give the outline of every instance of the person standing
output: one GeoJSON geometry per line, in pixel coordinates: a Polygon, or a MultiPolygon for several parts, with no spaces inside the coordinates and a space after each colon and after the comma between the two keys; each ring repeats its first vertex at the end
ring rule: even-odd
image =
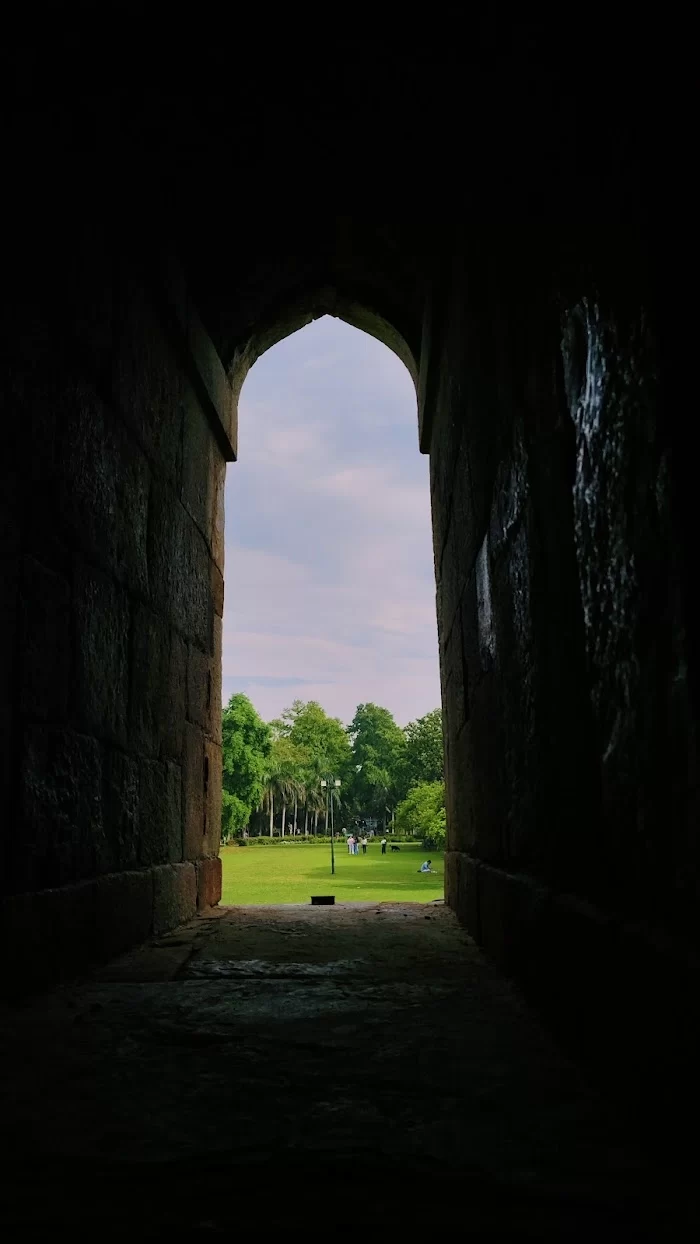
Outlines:
{"type": "Polygon", "coordinates": [[[386,855],[387,841],[386,837],[382,837],[381,842],[381,854],[386,855]]]}
{"type": "Polygon", "coordinates": [[[362,851],[363,855],[366,854],[367,848],[367,838],[364,834],[360,841],[361,841],[362,851]]]}
{"type": "Polygon", "coordinates": [[[354,852],[354,839],[351,833],[347,840],[348,855],[352,855],[354,852]]]}

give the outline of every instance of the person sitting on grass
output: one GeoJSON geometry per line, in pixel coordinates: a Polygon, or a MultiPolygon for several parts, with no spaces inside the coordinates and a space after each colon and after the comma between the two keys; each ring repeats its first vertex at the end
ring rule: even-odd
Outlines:
{"type": "Polygon", "coordinates": [[[418,871],[421,873],[433,873],[434,871],[431,866],[432,861],[429,859],[423,863],[418,871]]]}

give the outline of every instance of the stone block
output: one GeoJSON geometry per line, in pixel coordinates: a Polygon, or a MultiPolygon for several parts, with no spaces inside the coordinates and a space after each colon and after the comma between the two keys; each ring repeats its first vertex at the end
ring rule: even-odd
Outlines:
{"type": "Polygon", "coordinates": [[[213,621],[213,658],[211,666],[211,695],[210,732],[215,742],[222,743],[222,658],[223,624],[222,618],[215,614],[213,621]]]}
{"type": "Polygon", "coordinates": [[[495,864],[503,862],[506,856],[510,789],[508,780],[505,731],[500,690],[492,674],[470,689],[470,719],[460,738],[464,747],[462,758],[463,769],[458,776],[456,790],[469,792],[472,822],[468,841],[469,849],[479,858],[495,864]]]}
{"type": "Polygon", "coordinates": [[[24,993],[81,970],[95,959],[95,886],[92,880],[73,885],[15,895],[5,899],[2,905],[3,935],[12,951],[6,958],[6,988],[12,994],[24,993]]]}
{"type": "Polygon", "coordinates": [[[149,596],[154,610],[172,624],[177,621],[179,588],[177,579],[186,571],[182,549],[184,526],[188,519],[176,494],[163,481],[154,481],[150,496],[148,531],[148,560],[149,596]]]}
{"type": "Polygon", "coordinates": [[[438,514],[440,531],[436,541],[440,547],[444,546],[446,523],[451,507],[453,476],[458,453],[461,433],[460,423],[456,416],[456,412],[445,399],[444,389],[435,404],[433,429],[430,457],[431,492],[434,511],[438,514]]]}
{"type": "Polygon", "coordinates": [[[184,411],[182,486],[181,496],[183,504],[211,547],[216,487],[213,470],[215,461],[221,457],[209,424],[193,391],[188,388],[184,411]]]}
{"type": "Polygon", "coordinates": [[[26,558],[23,565],[20,614],[21,652],[21,711],[32,720],[51,720],[55,723],[63,721],[67,715],[72,668],[70,589],[68,581],[30,558],[26,558]]]}
{"type": "Polygon", "coordinates": [[[183,857],[182,798],[182,776],[180,766],[174,763],[142,759],[140,767],[140,811],[139,860],[142,865],[150,865],[181,862],[183,857]]]}
{"type": "Polygon", "coordinates": [[[212,464],[212,486],[214,493],[212,509],[212,524],[210,536],[210,545],[211,555],[223,576],[225,557],[225,495],[226,461],[216,458],[212,464]]]}
{"type": "Polygon", "coordinates": [[[202,853],[211,856],[218,855],[221,838],[222,774],[222,750],[220,746],[209,739],[204,740],[204,776],[205,824],[202,853]]]}
{"type": "Polygon", "coordinates": [[[73,614],[75,653],[74,711],[81,728],[100,737],[125,745],[127,736],[129,619],[129,603],[125,594],[105,575],[82,563],[78,563],[75,570],[73,614]]]}
{"type": "Polygon", "coordinates": [[[214,656],[204,653],[194,645],[189,645],[187,671],[187,716],[190,721],[200,726],[204,732],[217,742],[221,742],[221,657],[222,619],[215,615],[214,622],[214,656]]]}
{"type": "Polygon", "coordinates": [[[92,875],[95,869],[97,849],[103,838],[102,809],[102,768],[100,747],[95,739],[67,730],[39,726],[27,728],[25,733],[20,788],[20,830],[12,845],[14,881],[18,888],[37,889],[66,884],[92,875]]]}
{"type": "Polygon", "coordinates": [[[166,683],[163,689],[160,737],[160,753],[165,757],[179,761],[182,753],[183,737],[186,715],[187,681],[187,646],[178,633],[173,630],[170,634],[170,641],[166,683]]]}
{"type": "Polygon", "coordinates": [[[455,466],[452,489],[452,519],[455,529],[456,537],[455,546],[460,575],[464,581],[468,578],[474,563],[482,534],[476,523],[473,500],[473,493],[465,433],[461,443],[455,466]]]}
{"type": "Polygon", "coordinates": [[[223,574],[214,561],[212,560],[210,564],[211,586],[211,597],[214,614],[223,617],[224,603],[224,583],[223,574]]]}
{"type": "Polygon", "coordinates": [[[159,485],[152,489],[149,516],[148,558],[149,562],[149,589],[154,610],[163,615],[187,637],[205,651],[211,651],[212,637],[213,590],[218,587],[212,576],[207,541],[179,500],[168,488],[159,485]]]}
{"type": "Polygon", "coordinates": [[[474,772],[472,756],[472,733],[468,724],[457,737],[448,739],[447,755],[446,806],[449,848],[459,851],[470,851],[474,846],[476,834],[475,811],[476,800],[475,783],[479,777],[474,772]]]}
{"type": "Polygon", "coordinates": [[[95,886],[96,958],[108,958],[144,941],[151,935],[153,928],[154,894],[154,881],[153,870],[138,870],[106,875],[98,879],[95,886]]]}
{"type": "Polygon", "coordinates": [[[451,495],[443,496],[440,490],[433,486],[433,482],[431,479],[431,511],[433,552],[434,568],[436,584],[440,584],[443,552],[451,519],[452,506],[451,495]]]}
{"type": "Polygon", "coordinates": [[[450,850],[445,858],[446,896],[447,903],[455,912],[470,934],[476,940],[480,940],[479,918],[478,863],[465,853],[450,850]]]}
{"type": "Polygon", "coordinates": [[[198,910],[218,904],[221,898],[222,888],[222,865],[219,857],[199,859],[196,864],[197,880],[197,906],[198,910]]]}
{"type": "Polygon", "coordinates": [[[117,318],[117,343],[114,360],[113,391],[116,407],[137,436],[157,470],[179,491],[182,466],[182,432],[183,410],[188,382],[150,298],[138,280],[123,271],[117,318]]]}
{"type": "Polygon", "coordinates": [[[213,671],[211,657],[191,644],[188,651],[187,676],[187,716],[190,721],[201,726],[205,732],[211,733],[212,698],[213,671]]]}
{"type": "Polygon", "coordinates": [[[64,402],[57,512],[71,533],[70,540],[132,590],[145,591],[147,584],[147,531],[150,473],[147,461],[136,440],[90,389],[78,386],[64,402]]]}
{"type": "Polygon", "coordinates": [[[103,837],[97,860],[98,868],[104,872],[119,872],[132,869],[138,864],[140,795],[139,788],[139,765],[136,759],[114,748],[106,747],[103,761],[103,837]]]}
{"type": "Polygon", "coordinates": [[[153,869],[154,889],[154,918],[153,925],[154,933],[158,935],[187,922],[196,914],[197,902],[197,876],[194,864],[187,862],[175,865],[165,865],[153,869]]]}
{"type": "Polygon", "coordinates": [[[444,651],[445,677],[445,695],[444,707],[447,725],[448,737],[452,742],[456,740],[468,718],[468,691],[466,685],[462,637],[461,611],[457,612],[444,651]]]}
{"type": "Polygon", "coordinates": [[[443,634],[446,641],[449,637],[459,605],[465,582],[458,556],[458,543],[459,536],[451,522],[448,529],[442,560],[438,592],[440,596],[440,609],[443,627],[443,634]]]}
{"type": "Polygon", "coordinates": [[[130,739],[135,750],[149,755],[180,760],[186,705],[187,654],[185,645],[177,633],[162,619],[144,607],[139,607],[134,614],[132,650],[130,717],[130,739]]]}
{"type": "Polygon", "coordinates": [[[206,828],[205,821],[204,750],[204,739],[200,728],[187,722],[184,737],[182,783],[183,789],[184,856],[187,861],[199,858],[204,852],[206,828]]]}

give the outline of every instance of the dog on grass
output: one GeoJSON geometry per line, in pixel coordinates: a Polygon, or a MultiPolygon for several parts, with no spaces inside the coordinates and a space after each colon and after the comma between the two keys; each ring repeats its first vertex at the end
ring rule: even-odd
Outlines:
{"type": "Polygon", "coordinates": [[[391,852],[399,852],[400,850],[400,846],[391,844],[390,847],[391,852]]]}

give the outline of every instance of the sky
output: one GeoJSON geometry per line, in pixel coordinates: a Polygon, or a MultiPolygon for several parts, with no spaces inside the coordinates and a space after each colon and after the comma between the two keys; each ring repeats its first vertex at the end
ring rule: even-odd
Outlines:
{"type": "Polygon", "coordinates": [[[339,320],[324,316],[276,345],[258,360],[245,379],[239,406],[239,461],[228,466],[226,484],[226,582],[223,649],[223,696],[243,691],[266,721],[275,717],[296,698],[318,700],[329,714],[349,723],[359,702],[373,701],[390,709],[401,726],[440,705],[440,697],[427,456],[419,454],[415,389],[406,367],[386,346],[339,320]]]}

